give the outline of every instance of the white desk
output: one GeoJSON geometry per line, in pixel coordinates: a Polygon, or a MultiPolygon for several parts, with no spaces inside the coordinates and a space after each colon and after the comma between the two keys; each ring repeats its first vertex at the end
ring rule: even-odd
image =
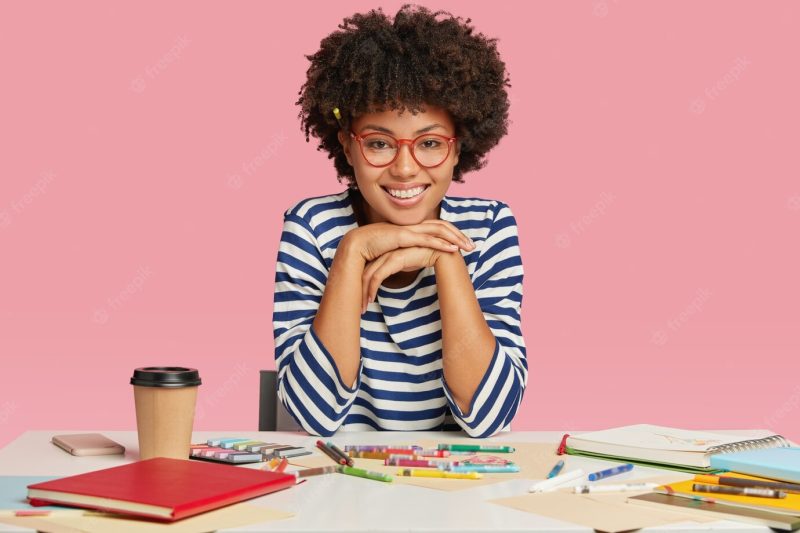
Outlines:
{"type": "MultiPolygon", "coordinates": [[[[253,504],[295,513],[291,519],[227,530],[247,532],[400,531],[458,531],[481,532],[527,531],[586,532],[590,529],[490,503],[486,500],[525,494],[534,480],[514,480],[457,491],[449,492],[398,484],[388,484],[342,475],[319,476],[293,488],[248,501],[253,504]]],[[[28,431],[0,450],[0,475],[40,475],[66,476],[118,465],[138,460],[138,445],[135,431],[71,430],[28,431]],[[126,456],[73,457],[50,443],[50,437],[58,433],[101,432],[126,447],[126,456]]],[[[368,432],[336,434],[337,441],[346,440],[349,444],[370,443],[412,442],[432,439],[447,442],[447,432],[368,432]]],[[[279,442],[313,448],[317,438],[299,433],[275,433],[244,431],[194,432],[192,442],[203,442],[212,437],[245,437],[271,442],[279,442]]],[[[727,521],[710,523],[687,522],[659,528],[646,528],[647,532],[665,531],[674,532],[704,531],[769,532],[769,528],[727,521]]],[[[559,442],[562,432],[510,432],[497,435],[492,440],[514,442],[559,442]]],[[[587,471],[599,470],[608,466],[607,462],[571,456],[571,462],[587,471]]],[[[665,471],[636,466],[635,478],[649,477],[665,471]]],[[[31,531],[0,524],[0,532],[31,531]]]]}

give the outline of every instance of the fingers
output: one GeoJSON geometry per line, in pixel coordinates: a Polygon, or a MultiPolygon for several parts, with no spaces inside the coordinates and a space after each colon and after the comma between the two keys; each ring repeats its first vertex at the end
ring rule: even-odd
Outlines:
{"type": "Polygon", "coordinates": [[[428,233],[424,233],[409,229],[403,228],[398,237],[398,246],[401,248],[407,248],[416,246],[430,248],[443,251],[452,252],[459,250],[459,240],[442,232],[436,235],[428,233]],[[451,240],[448,240],[448,235],[451,240]]]}
{"type": "Polygon", "coordinates": [[[475,246],[472,240],[455,226],[451,223],[445,220],[426,220],[415,227],[425,231],[433,231],[435,235],[457,245],[461,248],[467,251],[473,250],[475,246]]]}
{"type": "Polygon", "coordinates": [[[345,236],[361,253],[362,258],[367,262],[373,261],[382,255],[395,249],[415,247],[422,247],[447,252],[456,252],[460,248],[466,251],[473,251],[477,246],[465,235],[449,222],[437,220],[433,220],[414,225],[400,226],[388,223],[376,223],[354,229],[345,236]]]}
{"type": "Polygon", "coordinates": [[[398,254],[387,254],[378,259],[386,258],[382,262],[377,260],[367,269],[365,269],[365,278],[362,278],[362,290],[365,291],[366,297],[362,313],[366,311],[367,306],[375,299],[378,289],[385,279],[403,269],[403,260],[398,254]]]}
{"type": "Polygon", "coordinates": [[[447,221],[439,219],[434,220],[429,220],[424,222],[424,223],[442,226],[444,228],[450,232],[463,242],[470,249],[474,249],[475,246],[473,241],[464,233],[451,223],[447,221]]]}
{"type": "Polygon", "coordinates": [[[388,260],[390,254],[384,254],[379,257],[367,265],[362,275],[362,315],[365,313],[368,306],[374,299],[374,294],[377,293],[377,286],[375,287],[374,292],[370,292],[371,280],[374,273],[376,271],[388,260]]]}

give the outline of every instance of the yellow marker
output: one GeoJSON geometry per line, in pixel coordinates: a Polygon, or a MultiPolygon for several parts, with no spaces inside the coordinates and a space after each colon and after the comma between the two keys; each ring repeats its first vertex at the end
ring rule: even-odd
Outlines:
{"type": "Polygon", "coordinates": [[[482,479],[482,474],[475,472],[450,472],[433,469],[429,470],[423,469],[400,469],[397,474],[398,476],[417,477],[442,478],[459,479],[482,479]]]}

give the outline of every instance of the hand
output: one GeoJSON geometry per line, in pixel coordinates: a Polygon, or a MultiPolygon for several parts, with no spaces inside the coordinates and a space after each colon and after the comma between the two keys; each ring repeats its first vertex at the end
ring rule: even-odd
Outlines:
{"type": "Polygon", "coordinates": [[[413,247],[422,247],[445,252],[453,252],[461,248],[469,252],[476,247],[469,238],[448,221],[436,220],[427,220],[419,224],[406,226],[401,226],[389,223],[375,223],[362,226],[352,230],[345,235],[348,244],[353,246],[361,255],[365,262],[374,261],[388,252],[398,249],[413,247]]]}
{"type": "Polygon", "coordinates": [[[382,255],[367,265],[362,276],[362,314],[366,311],[368,304],[374,300],[378,289],[385,279],[398,272],[409,272],[428,267],[433,267],[438,259],[445,253],[451,253],[424,247],[414,246],[415,247],[402,248],[390,251],[382,255]]]}

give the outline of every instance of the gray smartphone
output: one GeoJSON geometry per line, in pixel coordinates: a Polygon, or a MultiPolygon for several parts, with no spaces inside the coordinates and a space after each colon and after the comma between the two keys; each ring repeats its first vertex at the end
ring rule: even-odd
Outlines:
{"type": "Polygon", "coordinates": [[[124,454],[126,448],[99,433],[88,433],[86,434],[80,434],[58,435],[52,437],[52,443],[73,455],[78,456],[107,455],[124,454]]]}

